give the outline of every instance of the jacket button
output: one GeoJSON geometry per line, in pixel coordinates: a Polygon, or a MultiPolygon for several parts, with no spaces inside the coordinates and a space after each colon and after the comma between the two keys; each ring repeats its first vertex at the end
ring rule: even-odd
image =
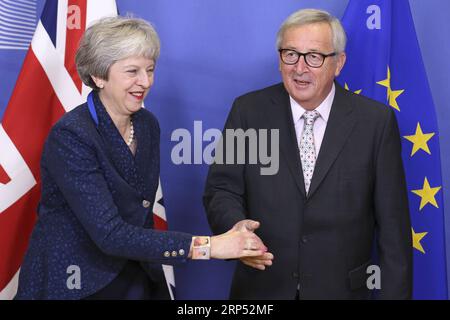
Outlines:
{"type": "Polygon", "coordinates": [[[307,240],[309,240],[307,236],[302,236],[301,238],[301,242],[305,244],[309,241],[307,240]]]}
{"type": "Polygon", "coordinates": [[[176,251],[172,251],[172,255],[171,253],[172,257],[177,257],[177,255],[178,255],[176,251]]]}
{"type": "Polygon", "coordinates": [[[178,253],[179,253],[180,256],[183,256],[185,253],[186,252],[182,249],[180,249],[178,253]]]}
{"type": "Polygon", "coordinates": [[[150,202],[148,200],[144,200],[143,199],[142,204],[144,208],[149,208],[150,206],[150,202]]]}
{"type": "Polygon", "coordinates": [[[169,256],[170,258],[170,252],[169,251],[165,251],[164,253],[164,257],[168,258],[169,256]]]}

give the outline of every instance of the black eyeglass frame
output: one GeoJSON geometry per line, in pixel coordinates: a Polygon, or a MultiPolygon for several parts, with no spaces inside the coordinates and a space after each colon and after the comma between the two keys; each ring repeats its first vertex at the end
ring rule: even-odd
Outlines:
{"type": "Polygon", "coordinates": [[[305,63],[310,67],[314,68],[318,68],[322,67],[327,57],[336,56],[338,52],[334,52],[327,54],[326,54],[319,52],[310,52],[302,53],[295,50],[293,49],[281,48],[278,50],[281,58],[282,62],[288,65],[293,65],[297,64],[301,57],[304,56],[305,63]],[[290,51],[295,52],[298,56],[297,60],[295,62],[287,63],[283,58],[283,52],[285,52],[286,51],[290,51]],[[310,65],[308,61],[307,56],[311,54],[319,55],[323,58],[321,64],[317,66],[310,65]]]}

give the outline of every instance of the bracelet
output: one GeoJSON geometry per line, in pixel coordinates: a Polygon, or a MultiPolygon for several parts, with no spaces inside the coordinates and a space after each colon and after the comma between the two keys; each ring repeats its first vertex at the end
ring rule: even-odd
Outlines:
{"type": "Polygon", "coordinates": [[[193,239],[193,244],[192,259],[199,260],[206,260],[210,259],[210,237],[208,236],[194,236],[193,239]]]}

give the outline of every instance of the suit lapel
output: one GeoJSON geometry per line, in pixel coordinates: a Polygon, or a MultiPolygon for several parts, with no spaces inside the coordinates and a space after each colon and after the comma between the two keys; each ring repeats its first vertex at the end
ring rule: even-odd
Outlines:
{"type": "Polygon", "coordinates": [[[336,91],[327,126],[316,163],[308,196],[311,197],[317,189],[341,151],[351,132],[355,124],[355,119],[353,111],[348,99],[346,97],[346,93],[343,88],[336,84],[336,91]]]}
{"type": "Polygon", "coordinates": [[[280,152],[286,161],[292,175],[301,194],[305,197],[305,188],[300,159],[299,150],[297,142],[295,130],[290,103],[289,96],[282,83],[277,87],[277,92],[272,97],[272,103],[271,108],[267,117],[270,119],[272,128],[279,129],[280,137],[280,152]]]}

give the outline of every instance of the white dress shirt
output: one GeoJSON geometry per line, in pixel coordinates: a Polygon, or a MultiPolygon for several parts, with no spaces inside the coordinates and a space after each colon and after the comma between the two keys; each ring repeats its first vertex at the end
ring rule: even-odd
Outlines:
{"type": "MultiPolygon", "coordinates": [[[[335,84],[333,83],[332,89],[328,95],[320,105],[315,109],[320,115],[315,121],[313,129],[314,139],[316,158],[318,157],[320,149],[323,139],[328,120],[335,94],[335,84]]],[[[302,118],[303,114],[307,111],[290,96],[290,102],[294,124],[295,124],[295,128],[298,147],[300,144],[304,126],[304,119],[302,118]]]]}

